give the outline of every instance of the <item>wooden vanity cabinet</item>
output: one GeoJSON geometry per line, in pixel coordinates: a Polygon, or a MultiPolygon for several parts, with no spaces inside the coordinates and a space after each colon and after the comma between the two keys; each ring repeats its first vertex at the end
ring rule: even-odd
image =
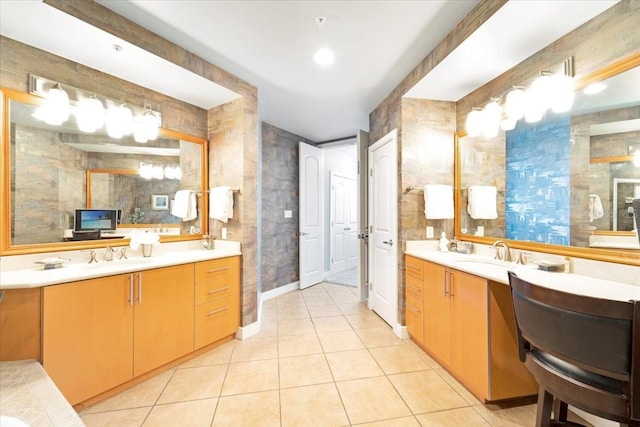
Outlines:
{"type": "Polygon", "coordinates": [[[195,349],[200,348],[235,333],[239,325],[240,315],[240,257],[236,256],[195,263],[195,349]]]}
{"type": "Polygon", "coordinates": [[[405,266],[405,318],[407,331],[414,341],[421,345],[424,344],[424,314],[423,310],[424,290],[424,279],[423,260],[413,257],[407,256],[405,266]]]}
{"type": "Polygon", "coordinates": [[[13,361],[27,359],[41,360],[41,288],[31,288],[27,289],[12,289],[0,291],[0,361],[13,361]]]}
{"type": "MultiPolygon", "coordinates": [[[[407,328],[412,338],[446,369],[462,382],[474,395],[483,401],[494,401],[536,394],[538,385],[518,357],[516,331],[509,286],[434,263],[407,256],[406,265],[416,265],[422,261],[423,285],[423,343],[409,331],[416,330],[416,326],[408,326],[421,320],[407,309],[407,328]]],[[[409,283],[410,272],[415,270],[407,267],[407,306],[410,302],[411,287],[415,287],[415,283],[409,283]]],[[[412,282],[417,278],[412,276],[412,282]]]]}
{"type": "Polygon", "coordinates": [[[43,306],[43,366],[58,387],[72,405],[79,403],[187,354],[193,350],[194,296],[193,283],[194,267],[193,263],[44,287],[43,306]]]}

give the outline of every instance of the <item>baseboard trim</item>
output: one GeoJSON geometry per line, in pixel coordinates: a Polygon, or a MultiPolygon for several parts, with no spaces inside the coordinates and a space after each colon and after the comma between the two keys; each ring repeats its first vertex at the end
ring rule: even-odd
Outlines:
{"type": "Polygon", "coordinates": [[[239,327],[237,331],[235,336],[237,339],[244,340],[259,333],[260,331],[260,320],[252,323],[248,325],[243,327],[239,327]]]}
{"type": "Polygon", "coordinates": [[[406,326],[402,326],[397,323],[393,326],[393,331],[399,338],[404,339],[408,339],[409,337],[406,326]]]}
{"type": "Polygon", "coordinates": [[[274,298],[292,291],[299,289],[299,280],[270,290],[265,292],[261,293],[261,302],[274,298]]]}

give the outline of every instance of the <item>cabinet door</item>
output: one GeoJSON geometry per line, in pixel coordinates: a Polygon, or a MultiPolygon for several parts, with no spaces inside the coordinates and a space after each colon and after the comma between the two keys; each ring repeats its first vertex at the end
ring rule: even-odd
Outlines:
{"type": "Polygon", "coordinates": [[[451,331],[452,335],[451,348],[451,368],[455,374],[464,379],[465,385],[478,397],[488,398],[488,378],[489,374],[488,359],[488,291],[487,280],[482,278],[457,271],[451,269],[451,331]]]}
{"type": "Polygon", "coordinates": [[[423,266],[424,270],[424,342],[425,346],[429,351],[438,361],[448,367],[451,359],[451,335],[449,285],[447,274],[448,269],[442,266],[429,262],[425,261],[423,266]]]}
{"type": "Polygon", "coordinates": [[[126,274],[45,287],[43,291],[43,367],[70,403],[74,405],[129,380],[133,377],[133,307],[130,298],[132,289],[131,274],[126,274]]]}
{"type": "Polygon", "coordinates": [[[424,345],[424,317],[423,302],[424,298],[423,293],[424,282],[423,261],[415,257],[405,256],[405,321],[408,334],[419,344],[424,345]]]}
{"type": "Polygon", "coordinates": [[[136,274],[135,291],[134,346],[134,377],[166,364],[194,350],[194,264],[185,264],[176,266],[144,271],[136,274]]]}
{"type": "Polygon", "coordinates": [[[30,289],[17,289],[0,291],[3,296],[0,299],[0,361],[12,361],[26,359],[41,360],[41,337],[41,288],[34,288],[30,289]]]}

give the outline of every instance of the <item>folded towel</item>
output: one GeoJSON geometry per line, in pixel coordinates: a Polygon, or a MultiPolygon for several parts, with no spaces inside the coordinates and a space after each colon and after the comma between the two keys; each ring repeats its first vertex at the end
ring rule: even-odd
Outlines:
{"type": "Polygon", "coordinates": [[[222,186],[218,187],[212,187],[209,191],[209,206],[210,218],[219,220],[225,223],[233,217],[233,192],[230,186],[222,186]]]}
{"type": "Polygon", "coordinates": [[[497,189],[493,186],[470,186],[468,189],[468,202],[467,211],[472,219],[495,219],[498,217],[497,210],[497,189]]]}
{"type": "Polygon", "coordinates": [[[424,188],[425,210],[425,218],[430,219],[449,219],[454,218],[453,193],[453,188],[449,185],[425,185],[424,188]]]}
{"type": "Polygon", "coordinates": [[[589,219],[591,223],[596,219],[604,217],[604,212],[601,200],[599,196],[595,194],[591,194],[589,197],[589,219]]]}
{"type": "Polygon", "coordinates": [[[172,209],[172,215],[179,217],[184,221],[189,221],[197,218],[197,205],[195,192],[188,190],[180,190],[175,193],[172,209]]]}

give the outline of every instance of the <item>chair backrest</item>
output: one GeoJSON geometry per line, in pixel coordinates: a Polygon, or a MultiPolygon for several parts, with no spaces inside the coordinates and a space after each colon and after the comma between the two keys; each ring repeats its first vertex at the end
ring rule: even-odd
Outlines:
{"type": "Polygon", "coordinates": [[[633,303],[582,296],[539,286],[526,282],[510,271],[509,276],[516,319],[519,333],[526,342],[543,351],[586,370],[620,379],[628,378],[631,371],[631,362],[633,303]]]}

